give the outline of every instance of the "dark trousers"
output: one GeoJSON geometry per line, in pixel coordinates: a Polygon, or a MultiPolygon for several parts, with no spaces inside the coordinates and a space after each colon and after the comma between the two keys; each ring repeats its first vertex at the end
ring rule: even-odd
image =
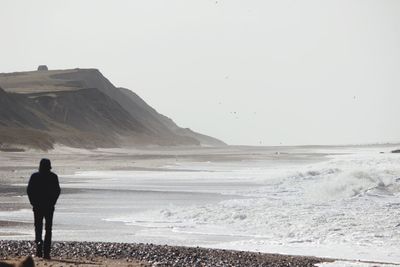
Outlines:
{"type": "Polygon", "coordinates": [[[44,255],[50,255],[50,251],[52,234],[52,225],[53,221],[54,207],[46,208],[38,208],[34,207],[33,210],[34,214],[35,236],[35,242],[40,249],[43,245],[43,249],[44,255]],[[45,234],[44,243],[42,237],[43,225],[43,219],[45,219],[45,234]]]}

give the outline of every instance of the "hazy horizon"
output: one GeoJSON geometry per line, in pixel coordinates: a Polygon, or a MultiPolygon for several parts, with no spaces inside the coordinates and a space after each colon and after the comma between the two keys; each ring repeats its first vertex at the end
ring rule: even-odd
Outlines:
{"type": "Polygon", "coordinates": [[[1,3],[0,18],[4,38],[0,51],[0,72],[30,71],[45,63],[50,69],[98,68],[114,85],[131,89],[159,112],[173,119],[177,124],[220,139],[232,145],[313,145],[391,143],[400,142],[400,126],[398,122],[400,91],[400,1],[394,1],[273,1],[161,1],[5,1],[1,3]]]}

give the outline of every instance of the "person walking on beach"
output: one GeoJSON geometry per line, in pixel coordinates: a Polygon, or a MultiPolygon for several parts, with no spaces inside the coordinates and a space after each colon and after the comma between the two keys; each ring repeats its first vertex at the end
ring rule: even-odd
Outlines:
{"type": "Polygon", "coordinates": [[[42,159],[40,162],[39,171],[33,174],[30,178],[27,190],[29,200],[33,208],[35,232],[36,252],[36,256],[45,258],[46,259],[50,259],[53,213],[54,215],[54,208],[60,194],[60,189],[58,177],[55,173],[51,172],[51,163],[49,159],[42,159]],[[43,224],[43,219],[45,219],[45,236],[44,243],[42,238],[43,224]]]}

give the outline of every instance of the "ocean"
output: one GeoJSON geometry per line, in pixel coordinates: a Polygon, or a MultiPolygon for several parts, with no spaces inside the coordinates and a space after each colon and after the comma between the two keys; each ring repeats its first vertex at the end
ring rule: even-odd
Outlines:
{"type": "MultiPolygon", "coordinates": [[[[177,161],[168,163],[159,170],[127,170],[87,171],[59,177],[64,191],[56,207],[53,239],[58,240],[131,242],[194,246],[327,257],[393,262],[400,263],[400,154],[387,153],[392,149],[386,146],[349,146],[345,147],[297,147],[254,149],[246,148],[246,154],[255,155],[250,157],[234,157],[230,160],[177,161]]],[[[33,239],[33,226],[20,225],[2,230],[2,239],[33,239]]],[[[0,220],[11,220],[32,223],[32,213],[30,209],[0,212],[0,220]]],[[[27,203],[27,196],[13,196],[11,201],[18,203],[27,203]]]]}

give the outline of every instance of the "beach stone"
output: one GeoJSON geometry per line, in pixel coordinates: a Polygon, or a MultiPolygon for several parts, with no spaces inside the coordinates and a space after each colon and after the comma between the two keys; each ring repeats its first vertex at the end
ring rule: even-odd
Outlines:
{"type": "MultiPolygon", "coordinates": [[[[52,255],[55,258],[72,259],[83,259],[94,261],[95,258],[101,258],[109,260],[136,261],[147,262],[148,266],[222,266],[227,267],[232,266],[270,266],[283,267],[289,266],[298,267],[302,266],[307,267],[323,261],[328,260],[312,257],[288,256],[284,255],[223,250],[203,248],[177,247],[171,246],[148,244],[108,243],[99,242],[53,242],[52,255]]],[[[0,240],[0,258],[13,257],[24,255],[33,255],[35,247],[32,241],[12,241],[0,240]]]]}

